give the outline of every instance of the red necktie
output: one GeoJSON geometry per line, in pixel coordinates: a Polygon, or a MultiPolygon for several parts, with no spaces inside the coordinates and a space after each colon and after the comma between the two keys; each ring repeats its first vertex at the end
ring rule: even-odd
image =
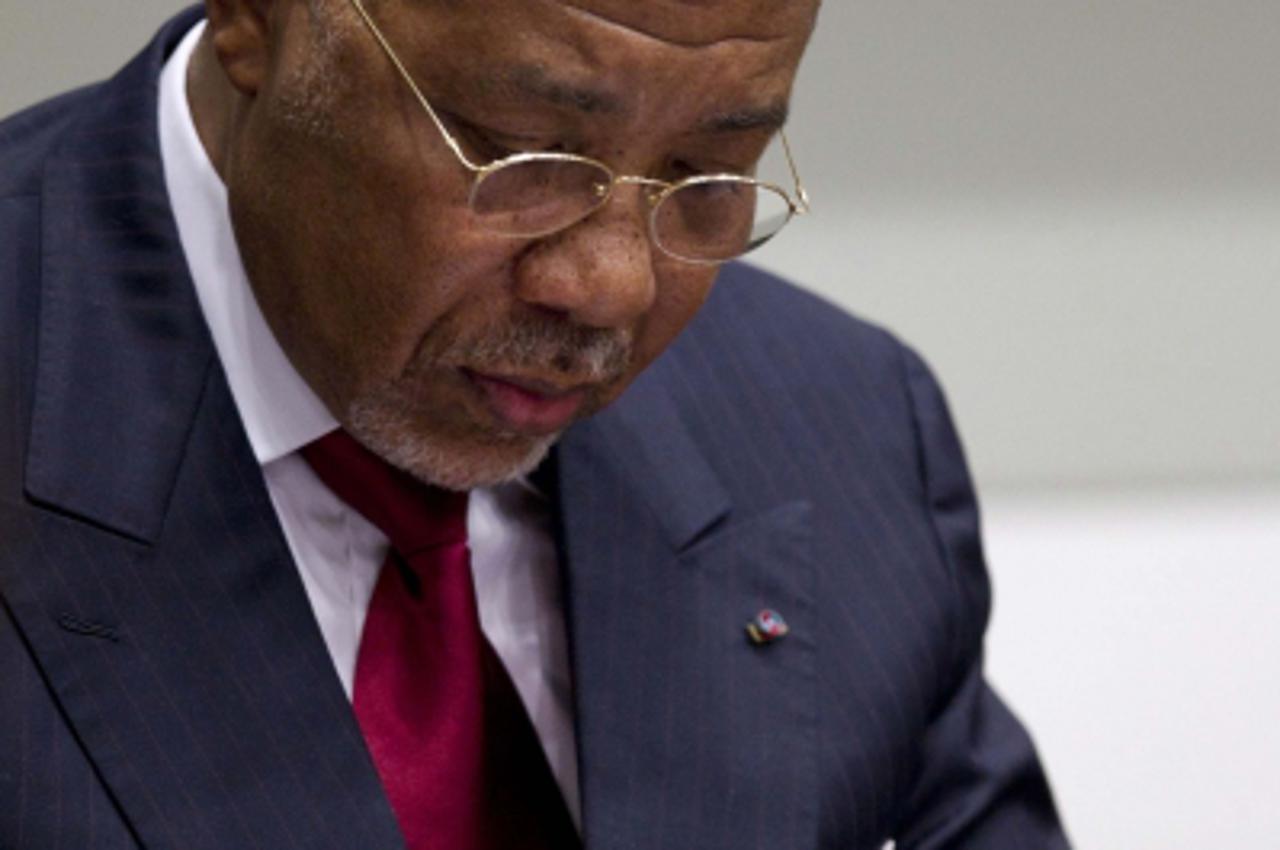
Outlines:
{"type": "Polygon", "coordinates": [[[466,495],[427,486],[376,457],[340,429],[303,448],[303,455],[326,486],[388,536],[391,546],[371,599],[358,653],[353,700],[357,718],[409,850],[557,850],[579,846],[579,839],[518,694],[480,628],[466,536],[466,495]]]}

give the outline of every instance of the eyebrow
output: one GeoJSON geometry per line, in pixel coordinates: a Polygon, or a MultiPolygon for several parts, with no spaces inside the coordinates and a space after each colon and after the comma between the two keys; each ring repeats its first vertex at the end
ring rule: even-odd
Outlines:
{"type": "MultiPolygon", "coordinates": [[[[489,87],[510,95],[536,98],[560,107],[588,114],[620,114],[626,111],[625,101],[618,94],[601,88],[578,84],[571,81],[554,77],[547,67],[536,64],[522,64],[513,66],[489,78],[489,87]]],[[[784,99],[760,106],[746,106],[711,114],[698,123],[698,130],[713,133],[730,133],[763,130],[776,131],[785,125],[789,112],[789,105],[784,99]]]]}
{"type": "Polygon", "coordinates": [[[746,107],[714,114],[700,122],[700,129],[715,133],[752,131],[760,129],[779,130],[786,124],[789,112],[788,104],[784,101],[779,101],[759,107],[746,107]]]}
{"type": "Polygon", "coordinates": [[[544,66],[523,63],[506,70],[491,80],[495,89],[511,94],[534,97],[559,106],[590,114],[616,114],[625,110],[622,99],[613,92],[581,85],[565,80],[554,78],[544,66]]]}

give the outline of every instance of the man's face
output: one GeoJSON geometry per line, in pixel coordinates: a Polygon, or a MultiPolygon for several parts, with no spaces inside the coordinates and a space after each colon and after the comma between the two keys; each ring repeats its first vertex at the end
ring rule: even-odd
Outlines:
{"type": "MultiPolygon", "coordinates": [[[[716,270],[671,259],[649,242],[647,197],[635,186],[620,186],[610,203],[569,229],[536,240],[490,235],[474,223],[467,201],[473,176],[460,165],[346,0],[282,0],[268,10],[270,51],[260,86],[232,127],[224,166],[238,242],[261,308],[295,366],[340,421],[372,450],[434,484],[461,489],[502,480],[533,467],[567,424],[608,404],[669,344],[705,300],[716,270]]],[[[487,162],[517,150],[563,150],[598,158],[617,172],[673,180],[699,173],[750,171],[777,129],[762,119],[784,108],[815,9],[801,0],[379,0],[368,8],[431,103],[474,161],[487,162]]]]}

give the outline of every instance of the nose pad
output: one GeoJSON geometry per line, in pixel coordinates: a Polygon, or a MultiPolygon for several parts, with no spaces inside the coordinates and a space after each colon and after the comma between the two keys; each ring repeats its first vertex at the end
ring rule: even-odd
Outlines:
{"type": "Polygon", "coordinates": [[[652,248],[648,231],[648,211],[652,208],[646,197],[637,197],[635,187],[618,186],[609,202],[576,225],[537,241],[518,261],[515,272],[515,295],[524,302],[564,314],[583,326],[606,328],[628,327],[647,312],[655,300],[656,288],[652,248]]]}

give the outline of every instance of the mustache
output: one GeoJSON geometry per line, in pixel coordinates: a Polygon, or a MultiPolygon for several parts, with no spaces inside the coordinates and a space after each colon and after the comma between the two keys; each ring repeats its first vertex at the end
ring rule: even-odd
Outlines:
{"type": "Polygon", "coordinates": [[[438,362],[480,370],[507,371],[529,371],[544,374],[551,369],[577,382],[604,383],[621,376],[629,369],[633,355],[633,333],[628,330],[590,327],[571,323],[555,316],[533,314],[453,340],[439,356],[438,362]]]}

